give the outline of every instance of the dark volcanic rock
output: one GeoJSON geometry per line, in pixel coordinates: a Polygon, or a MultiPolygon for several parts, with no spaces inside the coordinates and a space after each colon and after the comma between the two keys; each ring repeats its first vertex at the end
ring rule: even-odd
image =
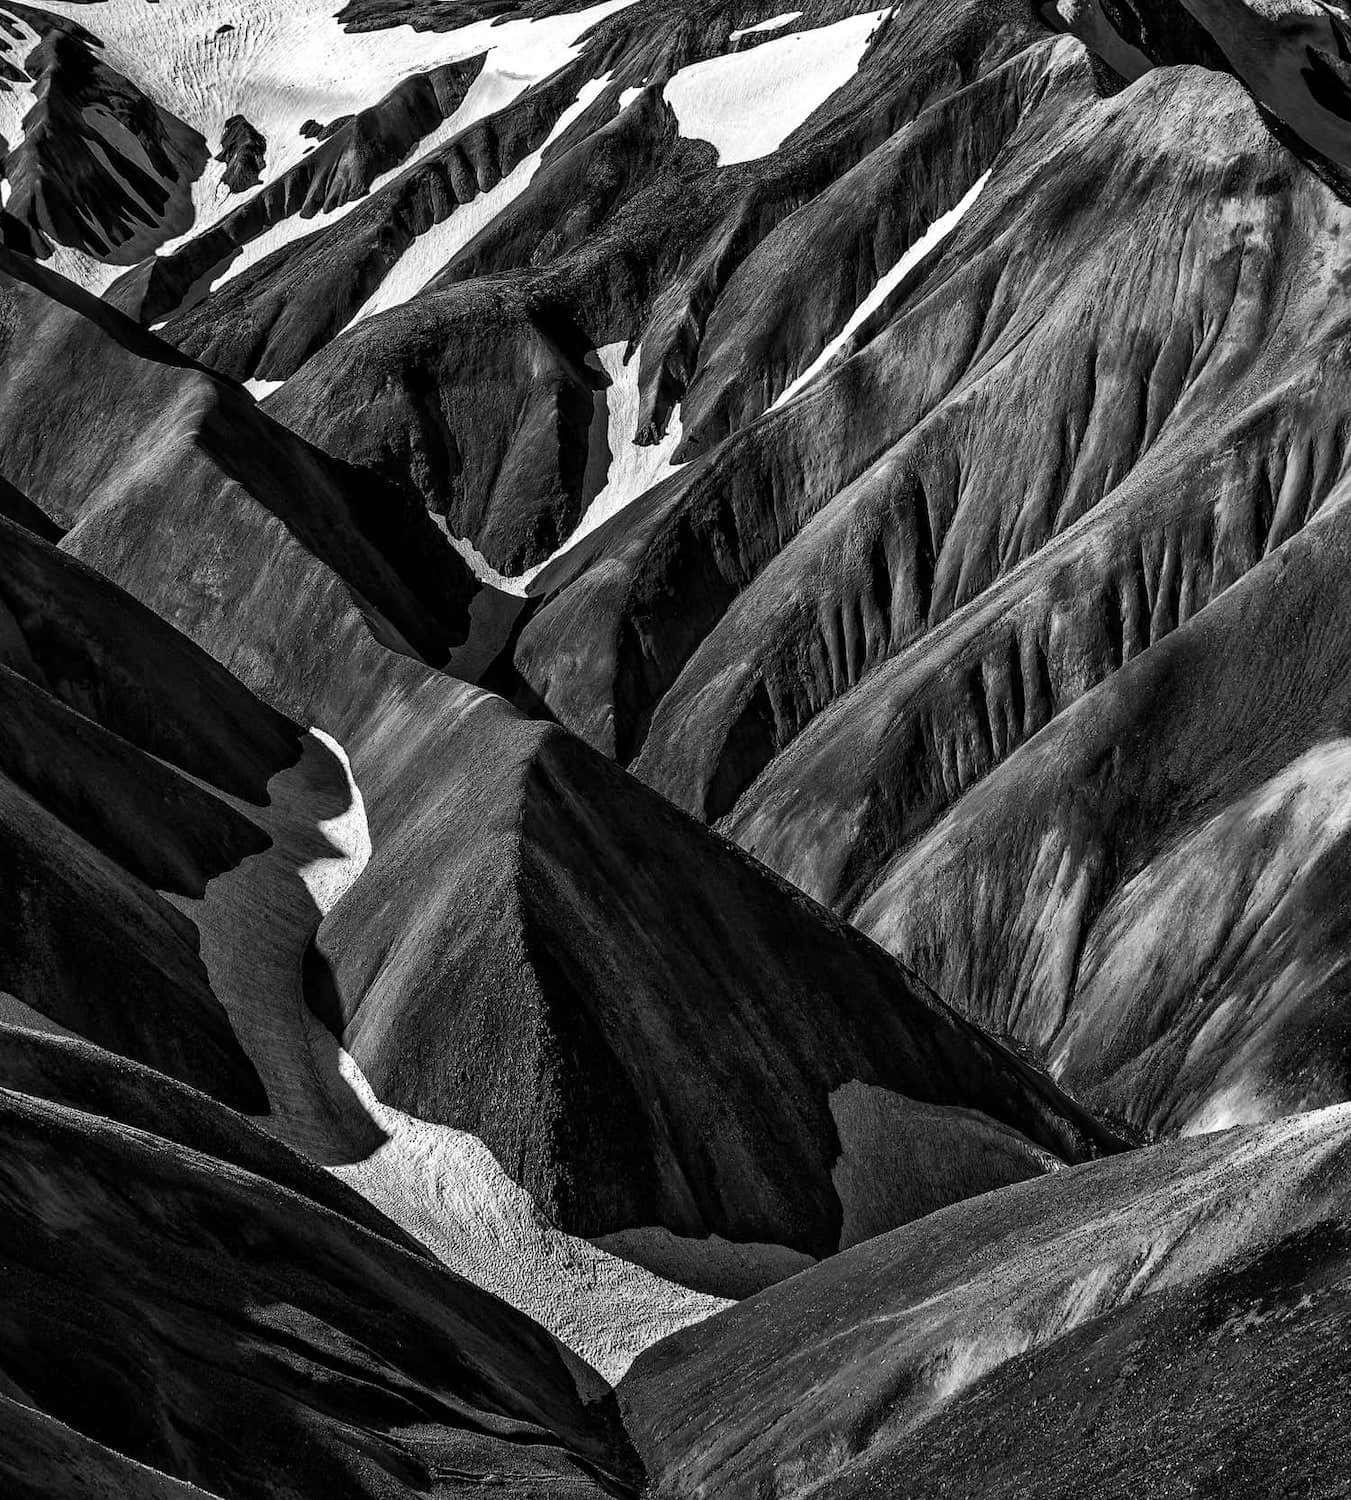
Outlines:
{"type": "MultiPolygon", "coordinates": [[[[1044,1169],[1016,1132],[1067,1161],[1113,1146],[1112,1139],[1028,1069],[936,1003],[900,967],[566,735],[483,711],[437,751],[443,767],[435,812],[386,829],[359,887],[325,920],[319,943],[333,965],[337,994],[315,997],[382,1098],[419,1117],[473,1132],[564,1229],[589,1236],[660,1225],[680,1235],[782,1243],[822,1256],[839,1245],[853,1190],[840,1177],[842,1155],[857,1162],[859,1201],[879,1194],[871,1214],[894,1223],[965,1192],[1044,1169]],[[854,1122],[852,1083],[882,1111],[854,1122]]],[[[366,792],[380,807],[378,780],[366,792]]]]}
{"type": "MultiPolygon", "coordinates": [[[[1259,1117],[1342,1098],[1336,1035],[1320,1042],[1309,1018],[1333,1006],[1339,980],[1313,962],[1272,990],[1231,975],[1210,920],[1150,978],[1132,967],[1128,886],[1173,839],[1195,836],[1230,795],[1197,760],[1158,785],[1158,803],[1121,841],[1100,838],[1094,821],[1131,761],[1150,780],[1159,737],[1178,729],[1149,693],[1112,680],[1136,657],[1147,659],[1332,503],[1344,472],[1344,421],[1326,374],[1348,359],[1336,294],[1345,206],[1271,134],[1237,84],[1197,68],[1158,72],[1102,103],[1072,50],[1062,58],[961,227],[798,399],[738,430],[535,581],[541,599],[514,651],[521,678],[567,724],[626,759],[658,789],[712,820],[796,884],[867,925],[941,992],[1034,1047],[1076,1081],[1126,1067],[1099,1102],[1149,1125],[1259,1117]],[[982,794],[978,847],[960,810],[995,770],[1098,685],[1134,733],[1072,777],[1020,788],[997,812],[982,794]],[[1207,1048],[1180,1074],[1177,1057],[1238,992],[1255,1073],[1247,1086],[1207,1048]],[[1092,928],[1105,908],[1122,914],[1101,981],[1101,1021],[1074,1043],[1076,992],[1097,969],[1092,928]],[[963,870],[964,898],[931,883],[937,850],[963,870]],[[1005,818],[1030,824],[1016,875],[1001,876],[1010,855],[1005,818]],[[1101,194],[1133,208],[1102,228],[1101,194]],[[1134,1018],[1112,1051],[1099,1048],[1127,1012],[1134,1018]]],[[[1313,686],[1263,777],[1343,732],[1313,686]]],[[[1320,905],[1298,921],[1298,948],[1324,951],[1333,917],[1320,905]]],[[[1265,642],[1296,638],[1277,625],[1254,628],[1250,675],[1265,642]]],[[[1321,681],[1321,661],[1300,650],[1293,681],[1321,681]]],[[[1265,610],[1276,586],[1252,583],[1265,610]]]]}
{"type": "Polygon", "coordinates": [[[46,27],[52,18],[20,6],[17,12],[44,26],[45,36],[25,64],[36,82],[35,102],[24,121],[22,140],[10,148],[4,167],[11,188],[3,212],[4,243],[45,257],[54,244],[71,246],[114,264],[133,264],[168,239],[184,232],[192,224],[191,186],[205,168],[209,153],[201,134],[160,107],[103,61],[80,28],[46,27]]]}
{"type": "Polygon", "coordinates": [[[223,183],[231,193],[238,193],[257,185],[261,178],[266,158],[266,139],[241,115],[234,115],[227,120],[221,138],[221,150],[215,159],[226,164],[223,183]]]}
{"type": "Polygon", "coordinates": [[[726,1497],[1336,1494],[1346,1491],[1347,1127],[1351,1026],[1351,510],[1348,283],[1351,39],[1346,6],[1303,0],[810,0],[784,14],[769,0],[354,0],[344,8],[87,4],[74,19],[0,4],[0,1106],[0,1491],[190,1496],[628,1495],[726,1497]]]}
{"type": "Polygon", "coordinates": [[[197,931],[163,894],[200,897],[211,879],[267,846],[267,836],[215,791],[265,801],[267,783],[300,754],[296,728],[257,701],[205,654],[117,587],[0,517],[0,822],[0,884],[13,919],[0,931],[0,990],[41,1017],[191,1083],[242,1109],[265,1112],[268,1101],[252,1064],[238,1043],[199,958],[197,931]]]}
{"type": "Polygon", "coordinates": [[[200,1096],[187,1131],[177,1131],[170,1112],[141,1128],[8,1087],[0,1098],[7,1147],[0,1173],[5,1301],[0,1357],[4,1401],[18,1400],[30,1441],[0,1445],[0,1463],[24,1494],[68,1495],[70,1455],[119,1476],[119,1494],[174,1495],[157,1476],[170,1475],[215,1494],[300,1497],[322,1487],[362,1496],[460,1495],[470,1486],[507,1483],[517,1495],[622,1495],[631,1493],[636,1467],[606,1406],[584,1408],[556,1344],[519,1314],[402,1245],[388,1225],[366,1226],[367,1210],[334,1211],[332,1188],[311,1199],[303,1166],[264,1142],[219,1156],[201,1147],[239,1129],[200,1096]]]}
{"type": "MultiPolygon", "coordinates": [[[[143,523],[154,529],[169,490],[182,501],[193,488],[231,509],[257,507],[269,515],[272,526],[330,565],[388,637],[438,660],[463,638],[471,581],[463,564],[418,505],[371,476],[320,453],[262,414],[246,393],[194,366],[124,316],[19,256],[0,259],[0,302],[7,311],[0,356],[10,367],[31,360],[32,379],[7,381],[0,399],[0,467],[50,516],[67,529],[82,520],[108,540],[120,534],[132,547],[143,523]],[[103,420],[92,429],[84,421],[90,402],[98,402],[103,420]]],[[[256,555],[250,588],[272,592],[277,608],[299,622],[307,618],[305,597],[286,592],[264,564],[270,553],[256,555]]],[[[165,572],[165,556],[147,558],[153,572],[165,572]]],[[[211,594],[210,563],[199,580],[211,594]]]]}
{"type": "MultiPolygon", "coordinates": [[[[481,57],[410,76],[370,108],[307,132],[321,144],[207,229],[165,255],[155,257],[118,280],[110,290],[108,299],[146,323],[158,322],[187,309],[205,293],[205,283],[228,267],[243,247],[292,215],[305,219],[332,212],[365,195],[376,178],[398,166],[418,140],[455,112],[482,67],[481,57]]],[[[227,374],[246,375],[253,371],[218,357],[215,364],[227,374]]]]}
{"type": "Polygon", "coordinates": [[[664,1342],[642,1356],[620,1388],[621,1402],[656,1496],[708,1493],[731,1497],[783,1493],[835,1497],[1075,1496],[1090,1493],[1172,1495],[1239,1490],[1333,1498],[1351,1477],[1351,1450],[1338,1416],[1350,1371],[1336,1331],[1346,1316],[1351,1229],[1344,1204],[1349,1157],[1346,1112],[1340,1109],[1154,1149],[989,1194],[867,1243],[664,1342]]]}

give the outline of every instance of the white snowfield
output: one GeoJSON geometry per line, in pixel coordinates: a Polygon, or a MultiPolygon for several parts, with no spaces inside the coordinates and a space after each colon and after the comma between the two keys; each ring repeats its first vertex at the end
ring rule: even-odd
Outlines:
{"type": "Polygon", "coordinates": [[[418,235],[347,325],[347,329],[365,319],[411,300],[482,230],[525,191],[539,169],[546,151],[609,85],[608,75],[584,84],[577,98],[562,112],[544,142],[491,189],[456,207],[444,220],[418,235]]]}
{"type": "Polygon", "coordinates": [[[561,547],[539,568],[547,565],[682,466],[671,461],[682,435],[679,406],[672,411],[666,432],[658,443],[641,447],[635,440],[639,425],[641,398],[639,383],[640,348],[635,345],[631,358],[625,359],[626,344],[622,341],[601,347],[596,352],[599,364],[611,382],[607,392],[607,440],[611,458],[605,485],[592,499],[576,528],[561,547]]]}
{"type": "Polygon", "coordinates": [[[619,1381],[637,1355],[656,1341],[729,1305],[728,1299],[697,1292],[553,1227],[526,1190],[509,1178],[486,1145],[473,1134],[419,1119],[380,1102],[351,1055],[339,1049],[339,1072],[385,1138],[367,1158],[335,1169],[334,1173],[433,1251],[447,1266],[531,1316],[611,1383],[619,1381]]]}
{"type": "MultiPolygon", "coordinates": [[[[53,0],[43,8],[75,20],[103,42],[105,59],[161,106],[201,131],[214,158],[226,119],[240,113],[267,138],[263,186],[296,162],[314,145],[299,132],[309,118],[325,123],[375,104],[403,79],[451,62],[488,54],[481,72],[454,116],[420,142],[413,155],[376,182],[377,187],[467,126],[502,107],[580,54],[580,38],[592,26],[635,0],[607,0],[579,12],[535,20],[479,21],[449,32],[415,31],[409,25],[353,34],[337,23],[343,0],[288,0],[283,4],[246,0],[102,0],[90,4],[53,0]]],[[[224,165],[213,160],[194,188],[195,234],[248,198],[223,189],[224,165]]],[[[256,242],[230,267],[231,276],[278,246],[350,210],[345,208],[308,221],[292,219],[256,242]]]]}
{"type": "Polygon", "coordinates": [[[664,96],[676,115],[681,135],[713,144],[721,166],[749,161],[772,153],[823,104],[856,74],[875,31],[894,7],[885,7],[825,26],[774,38],[750,49],[699,62],[677,72],[665,85],[664,96]]]}
{"type": "Polygon", "coordinates": [[[978,198],[991,174],[987,170],[954,207],[937,219],[905,252],[897,263],[879,279],[867,297],[858,306],[840,331],[826,346],[808,368],[801,372],[780,395],[768,410],[776,410],[791,400],[846,351],[855,333],[909,274],[949,237],[978,198]]]}
{"type": "Polygon", "coordinates": [[[657,444],[640,445],[636,442],[640,413],[639,373],[641,350],[637,345],[626,361],[627,342],[621,340],[595,350],[595,357],[610,381],[607,392],[607,443],[611,459],[604,486],[594,495],[577,526],[553,553],[518,576],[500,574],[467,539],[448,537],[479,580],[512,595],[523,596],[536,576],[578,544],[585,537],[683,466],[671,461],[683,434],[678,405],[671,413],[666,432],[657,444]]]}

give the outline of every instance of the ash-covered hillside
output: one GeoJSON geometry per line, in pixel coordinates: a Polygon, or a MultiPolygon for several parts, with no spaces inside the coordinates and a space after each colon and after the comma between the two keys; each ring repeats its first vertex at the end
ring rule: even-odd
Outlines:
{"type": "Polygon", "coordinates": [[[0,1277],[0,1489],[24,1497],[634,1496],[1329,1496],[1350,1492],[1346,1153],[1351,926],[1351,13],[1321,0],[808,0],[597,0],[0,0],[0,1277]]]}

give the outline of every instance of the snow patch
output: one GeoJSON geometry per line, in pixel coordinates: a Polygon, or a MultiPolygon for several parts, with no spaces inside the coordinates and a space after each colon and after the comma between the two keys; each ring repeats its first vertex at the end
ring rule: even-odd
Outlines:
{"type": "Polygon", "coordinates": [[[641,398],[639,383],[640,348],[635,347],[631,357],[625,360],[626,343],[621,341],[598,348],[596,356],[610,383],[607,392],[607,441],[611,458],[605,485],[592,499],[577,526],[560,548],[531,572],[532,576],[656,485],[684,466],[671,461],[682,437],[679,406],[672,411],[666,433],[656,444],[641,446],[634,440],[639,427],[641,398]]]}
{"type": "Polygon", "coordinates": [[[791,11],[777,15],[755,24],[734,30],[729,34],[729,40],[734,42],[748,35],[782,29],[801,17],[802,11],[791,11]]]}
{"type": "MultiPolygon", "coordinates": [[[[640,1352],[664,1337],[729,1306],[727,1299],[693,1291],[555,1228],[542,1214],[527,1191],[509,1178],[485,1144],[470,1133],[420,1119],[381,1102],[351,1055],[339,1048],[338,1070],[386,1140],[359,1163],[334,1167],[332,1171],[415,1236],[453,1270],[531,1316],[612,1383],[617,1382],[640,1352]]],[[[326,1032],[317,1044],[333,1045],[326,1032]]]]}
{"type": "Polygon", "coordinates": [[[819,375],[845,348],[855,333],[917,266],[925,259],[953,232],[979,196],[991,174],[987,170],[954,207],[931,224],[924,234],[909,247],[898,262],[878,280],[873,289],[857,308],[840,331],[821,352],[811,365],[794,379],[768,410],[774,410],[786,404],[819,375]]]}
{"type": "Polygon", "coordinates": [[[541,146],[522,160],[495,187],[454,208],[447,218],[416,237],[343,331],[365,319],[411,300],[460,250],[524,192],[539,169],[546,149],[577,119],[609,84],[609,75],[586,82],[571,105],[564,110],[541,146]]]}
{"type": "Polygon", "coordinates": [[[259,403],[278,389],[284,384],[284,380],[269,380],[254,378],[242,382],[259,403]]]}
{"type": "Polygon", "coordinates": [[[460,555],[478,580],[505,593],[523,596],[528,575],[523,575],[519,578],[512,578],[497,571],[481,552],[468,539],[455,536],[448,531],[443,518],[435,517],[445,531],[450,544],[460,555]]]}
{"type": "Polygon", "coordinates": [[[664,96],[676,115],[681,136],[712,143],[723,166],[756,159],[773,152],[857,72],[873,35],[893,7],[886,7],[824,26],[773,39],[750,49],[696,63],[677,72],[665,85],[664,96]]]}
{"type": "Polygon", "coordinates": [[[317,728],[311,728],[310,733],[326,747],[339,762],[346,778],[349,799],[347,808],[340,814],[318,821],[318,832],[327,840],[333,851],[331,855],[314,859],[299,868],[298,873],[319,912],[326,916],[358,878],[369,860],[372,848],[363,797],[353,776],[347,752],[332,736],[317,728]]]}

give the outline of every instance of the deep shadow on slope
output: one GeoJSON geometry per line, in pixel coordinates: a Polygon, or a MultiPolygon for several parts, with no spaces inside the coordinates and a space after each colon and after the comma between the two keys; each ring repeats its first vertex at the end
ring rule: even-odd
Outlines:
{"type": "MultiPolygon", "coordinates": [[[[240,1497],[459,1495],[495,1483],[523,1496],[631,1494],[637,1467],[607,1407],[584,1408],[555,1343],[526,1319],[402,1244],[371,1210],[198,1095],[169,1091],[151,1074],[122,1075],[134,1106],[119,1115],[149,1113],[147,1129],[88,1112],[88,1082],[68,1075],[101,1068],[105,1060],[68,1045],[54,1062],[39,1055],[47,1040],[18,1034],[14,1041],[27,1053],[24,1083],[39,1082],[81,1104],[54,1103],[7,1086],[0,1093],[7,1148],[0,1170],[5,1295],[0,1360],[3,1395],[33,1410],[25,1419],[67,1453],[71,1428],[91,1443],[219,1494],[240,1497]]],[[[23,1448],[16,1479],[37,1494],[68,1495],[63,1459],[43,1473],[39,1448],[23,1448]]],[[[159,1481],[105,1458],[120,1475],[120,1494],[164,1494],[159,1481]]],[[[110,1102],[101,1083],[92,1090],[100,1107],[110,1102]]]]}

